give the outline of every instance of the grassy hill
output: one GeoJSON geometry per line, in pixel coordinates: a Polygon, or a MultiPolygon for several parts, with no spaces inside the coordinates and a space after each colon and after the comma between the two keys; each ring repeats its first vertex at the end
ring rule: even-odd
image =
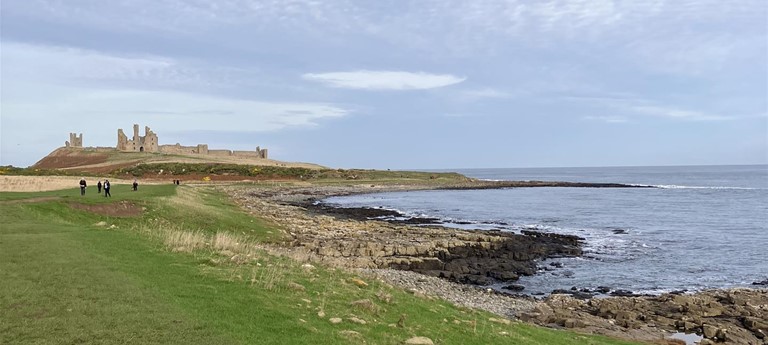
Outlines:
{"type": "Polygon", "coordinates": [[[330,169],[316,164],[283,162],[265,159],[245,158],[232,156],[182,155],[150,153],[122,152],[110,149],[72,148],[63,147],[54,151],[29,168],[0,167],[0,175],[69,176],[88,176],[101,178],[109,176],[114,178],[156,180],[168,181],[178,179],[186,181],[259,181],[263,180],[320,181],[327,183],[352,180],[360,182],[374,182],[379,184],[392,182],[400,184],[412,182],[436,184],[454,184],[469,181],[465,176],[455,173],[443,173],[355,169],[330,169]]]}
{"type": "Polygon", "coordinates": [[[336,269],[311,265],[279,255],[267,244],[283,240],[280,226],[249,216],[211,187],[147,185],[132,193],[127,185],[115,185],[112,199],[90,192],[83,197],[74,189],[36,193],[0,193],[0,315],[0,344],[96,343],[101,344],[141,343],[148,344],[400,344],[414,336],[427,336],[437,344],[629,344],[621,341],[549,329],[514,322],[507,324],[492,320],[498,316],[457,307],[441,301],[414,295],[385,284],[336,269]]]}
{"type": "Polygon", "coordinates": [[[115,149],[101,148],[80,148],[62,147],[55,150],[34,164],[31,168],[51,170],[55,169],[72,170],[94,173],[109,173],[115,170],[140,164],[177,163],[204,164],[232,164],[283,167],[293,167],[311,169],[322,169],[320,165],[308,163],[285,162],[269,159],[262,159],[234,156],[164,154],[158,153],[121,152],[115,149]]]}

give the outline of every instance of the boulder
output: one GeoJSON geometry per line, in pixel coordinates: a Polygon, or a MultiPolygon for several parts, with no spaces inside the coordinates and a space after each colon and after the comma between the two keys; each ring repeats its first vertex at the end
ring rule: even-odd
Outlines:
{"type": "Polygon", "coordinates": [[[433,341],[429,338],[421,336],[416,336],[418,337],[413,337],[405,341],[404,344],[409,345],[434,345],[433,341]]]}
{"type": "Polygon", "coordinates": [[[522,291],[526,288],[522,285],[516,284],[510,284],[512,285],[508,285],[501,288],[512,291],[522,291]]]}
{"type": "Polygon", "coordinates": [[[727,329],[719,328],[716,333],[716,339],[721,342],[728,340],[727,331],[727,329]]]}
{"type": "Polygon", "coordinates": [[[563,321],[563,326],[567,328],[582,328],[586,326],[586,325],[582,320],[578,319],[568,318],[563,321]]]}
{"type": "Polygon", "coordinates": [[[569,295],[576,299],[585,300],[591,299],[594,296],[590,293],[587,293],[578,291],[570,290],[558,289],[556,289],[551,292],[552,295],[564,294],[562,295],[569,295]]]}
{"type": "Polygon", "coordinates": [[[610,294],[611,296],[630,297],[639,296],[637,295],[631,291],[627,290],[619,289],[614,291],[613,290],[610,294]]]}
{"type": "Polygon", "coordinates": [[[608,294],[611,290],[611,288],[609,287],[603,286],[599,286],[595,289],[595,293],[596,292],[604,294],[608,294]]]}
{"type": "Polygon", "coordinates": [[[704,337],[706,338],[713,339],[716,337],[718,329],[717,327],[709,324],[704,324],[702,327],[702,332],[704,337]]]}
{"type": "Polygon", "coordinates": [[[467,283],[477,285],[485,286],[489,285],[493,283],[492,279],[488,277],[480,275],[475,275],[469,274],[471,275],[464,275],[464,282],[467,283]]]}
{"type": "Polygon", "coordinates": [[[497,272],[499,271],[493,271],[488,273],[490,277],[494,278],[502,282],[513,281],[519,280],[519,276],[513,272],[507,271],[497,272]]]}

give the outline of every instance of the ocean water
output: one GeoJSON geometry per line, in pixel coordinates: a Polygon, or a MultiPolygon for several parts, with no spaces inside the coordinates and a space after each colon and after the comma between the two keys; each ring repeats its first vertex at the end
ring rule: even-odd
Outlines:
{"type": "Polygon", "coordinates": [[[398,210],[408,215],[436,217],[444,220],[446,225],[463,228],[492,229],[515,232],[525,229],[576,235],[584,238],[584,257],[552,259],[539,263],[542,268],[535,276],[523,277],[516,283],[523,285],[527,293],[547,293],[555,289],[607,287],[654,294],[667,291],[750,286],[752,282],[768,279],[768,165],[748,166],[622,167],[597,168],[478,169],[457,170],[467,176],[492,180],[526,180],[588,182],[610,182],[657,186],[653,188],[518,188],[489,190],[423,191],[384,193],[328,198],[325,202],[344,207],[380,207],[398,210]],[[563,267],[555,268],[552,262],[557,262],[563,267]]]}

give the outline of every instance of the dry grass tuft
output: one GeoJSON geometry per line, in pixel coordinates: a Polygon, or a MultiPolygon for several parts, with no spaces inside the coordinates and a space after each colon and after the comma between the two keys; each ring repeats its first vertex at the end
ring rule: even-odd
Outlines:
{"type": "Polygon", "coordinates": [[[223,232],[219,232],[213,237],[212,244],[213,249],[221,252],[228,251],[233,253],[237,253],[241,252],[241,241],[238,237],[228,233],[223,232]]]}
{"type": "Polygon", "coordinates": [[[295,291],[299,291],[301,292],[306,291],[306,289],[303,285],[293,282],[289,282],[288,284],[288,288],[295,291]]]}
{"type": "Polygon", "coordinates": [[[386,292],[382,290],[375,295],[381,301],[388,304],[392,303],[393,296],[389,293],[386,292]]]}
{"type": "Polygon", "coordinates": [[[251,285],[258,285],[264,289],[270,291],[281,291],[281,287],[285,278],[285,268],[274,263],[262,268],[256,272],[254,271],[251,280],[250,278],[251,285]]]}
{"type": "Polygon", "coordinates": [[[203,234],[199,232],[193,232],[170,230],[165,232],[164,242],[173,252],[191,252],[195,250],[202,249],[207,246],[208,238],[203,234]]]}
{"type": "Polygon", "coordinates": [[[374,302],[369,299],[361,299],[363,300],[354,301],[350,303],[350,305],[360,310],[365,311],[372,314],[379,314],[382,310],[383,309],[374,303],[374,302]]]}

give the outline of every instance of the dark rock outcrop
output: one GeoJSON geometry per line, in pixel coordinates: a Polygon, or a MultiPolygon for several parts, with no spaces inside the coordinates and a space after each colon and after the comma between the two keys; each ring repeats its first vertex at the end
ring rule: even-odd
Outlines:
{"type": "Polygon", "coordinates": [[[566,323],[585,332],[621,336],[633,334],[633,338],[657,338],[665,333],[679,331],[699,334],[709,341],[717,343],[724,342],[731,344],[766,344],[768,340],[768,290],[752,289],[707,290],[694,294],[664,294],[657,296],[599,298],[583,300],[570,296],[574,291],[564,290],[554,293],[529,312],[521,314],[521,319],[544,325],[556,325],[566,327],[566,323]],[[567,320],[580,320],[577,325],[567,320]]]}

